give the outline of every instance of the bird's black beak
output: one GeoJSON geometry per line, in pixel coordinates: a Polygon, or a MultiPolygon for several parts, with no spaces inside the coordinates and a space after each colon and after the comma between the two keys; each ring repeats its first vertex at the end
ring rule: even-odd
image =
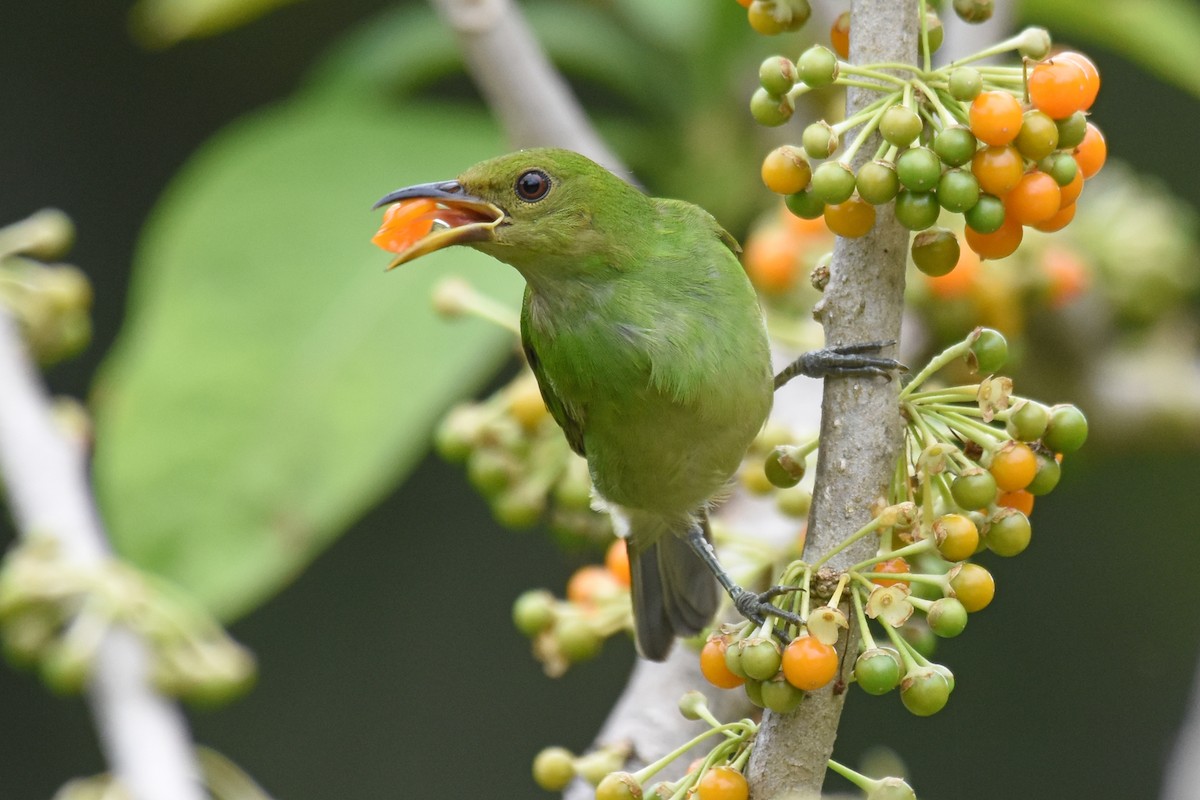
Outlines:
{"type": "Polygon", "coordinates": [[[389,206],[382,225],[372,241],[382,248],[397,254],[388,270],[426,254],[453,245],[493,239],[495,227],[505,218],[503,210],[489,202],[466,192],[458,181],[443,181],[406,187],[390,193],[379,200],[373,207],[389,206]]]}

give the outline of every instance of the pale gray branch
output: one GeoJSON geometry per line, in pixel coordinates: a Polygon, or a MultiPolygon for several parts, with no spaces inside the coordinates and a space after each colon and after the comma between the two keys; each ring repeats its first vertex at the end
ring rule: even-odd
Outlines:
{"type": "MultiPolygon", "coordinates": [[[[62,435],[52,417],[49,399],[23,347],[14,320],[0,307],[0,464],[7,500],[21,535],[51,537],[59,543],[65,557],[82,565],[99,565],[110,553],[92,498],[81,449],[62,435]]],[[[114,775],[134,800],[201,800],[205,797],[184,716],[176,704],[158,695],[149,685],[146,647],[133,634],[119,628],[108,633],[100,646],[87,693],[103,749],[114,775]]]]}
{"type": "MultiPolygon", "coordinates": [[[[833,378],[825,380],[818,463],[806,551],[807,556],[826,552],[871,519],[873,505],[882,496],[898,456],[903,428],[897,405],[898,380],[833,378]]],[[[876,226],[865,238],[837,240],[828,284],[816,311],[829,345],[900,339],[908,231],[896,222],[889,205],[878,206],[876,226]]],[[[857,645],[857,633],[852,625],[844,647],[842,679],[813,694],[791,715],[765,714],[748,770],[753,798],[769,799],[791,791],[802,797],[818,797],[834,742],[857,645]]],[[[914,63],[917,50],[917,4],[880,0],[851,0],[851,59],[854,63],[901,62],[914,63]]],[[[875,545],[868,537],[830,561],[831,569],[843,568],[873,555],[875,545]]],[[[875,100],[879,93],[864,89],[850,89],[847,101],[847,115],[875,100]]],[[[878,142],[877,136],[859,151],[855,167],[871,157],[878,142]]]]}

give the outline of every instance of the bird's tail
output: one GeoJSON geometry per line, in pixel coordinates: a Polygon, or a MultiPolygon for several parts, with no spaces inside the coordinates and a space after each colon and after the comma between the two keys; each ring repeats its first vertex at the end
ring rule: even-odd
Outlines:
{"type": "MultiPolygon", "coordinates": [[[[686,529],[679,530],[659,518],[643,517],[635,512],[629,515],[628,549],[631,569],[631,592],[637,649],[644,658],[660,661],[666,657],[676,636],[695,635],[710,623],[717,608],[719,597],[714,576],[685,540],[686,529]]],[[[708,540],[712,540],[707,514],[702,512],[693,524],[701,525],[708,540]]]]}

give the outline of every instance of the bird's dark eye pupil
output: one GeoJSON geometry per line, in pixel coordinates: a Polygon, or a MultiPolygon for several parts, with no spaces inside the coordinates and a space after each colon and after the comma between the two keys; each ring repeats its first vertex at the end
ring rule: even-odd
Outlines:
{"type": "Polygon", "coordinates": [[[546,195],[550,187],[550,179],[545,173],[539,170],[530,170],[521,174],[517,180],[516,191],[521,198],[527,201],[534,201],[539,200],[546,195]]]}

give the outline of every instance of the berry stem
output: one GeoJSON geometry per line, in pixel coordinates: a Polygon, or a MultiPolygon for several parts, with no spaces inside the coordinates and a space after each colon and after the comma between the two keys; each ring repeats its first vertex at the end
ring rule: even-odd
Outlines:
{"type": "Polygon", "coordinates": [[[868,791],[873,788],[878,781],[872,779],[853,770],[830,758],[827,763],[830,770],[845,778],[863,791],[868,791]]]}
{"type": "Polygon", "coordinates": [[[921,540],[889,552],[879,553],[872,557],[850,567],[849,570],[865,577],[880,577],[891,580],[906,580],[911,573],[887,573],[859,572],[859,570],[890,559],[927,552],[933,548],[931,539],[923,538],[921,540]]]}
{"type": "Polygon", "coordinates": [[[818,570],[835,555],[859,540],[879,530],[882,520],[882,514],[874,518],[859,530],[842,540],[838,545],[827,552],[816,562],[811,567],[812,571],[818,570]]]}
{"type": "Polygon", "coordinates": [[[856,618],[860,629],[861,649],[874,649],[877,645],[870,631],[870,627],[864,611],[862,597],[862,590],[856,586],[851,588],[851,595],[854,607],[856,618]]]}
{"type": "Polygon", "coordinates": [[[942,69],[946,71],[950,71],[957,67],[1005,53],[1021,49],[1027,43],[1031,31],[1038,30],[1034,28],[1028,28],[1023,31],[988,48],[960,58],[946,65],[942,69]]]}
{"type": "MultiPolygon", "coordinates": [[[[871,134],[875,132],[883,115],[895,102],[900,93],[892,93],[882,100],[877,109],[871,114],[869,119],[865,122],[853,141],[845,150],[840,160],[849,167],[858,150],[871,134]]],[[[861,113],[855,117],[862,117],[861,113]]]]}
{"type": "Polygon", "coordinates": [[[932,67],[932,55],[929,43],[929,33],[927,21],[927,5],[926,0],[919,0],[919,9],[918,9],[920,29],[919,34],[922,45],[923,55],[923,64],[925,72],[930,72],[932,67]]]}
{"type": "Polygon", "coordinates": [[[900,390],[899,400],[903,401],[918,387],[933,374],[940,370],[956,359],[964,356],[970,349],[970,340],[963,340],[947,348],[937,355],[933,357],[925,367],[913,377],[911,381],[900,390]]]}

